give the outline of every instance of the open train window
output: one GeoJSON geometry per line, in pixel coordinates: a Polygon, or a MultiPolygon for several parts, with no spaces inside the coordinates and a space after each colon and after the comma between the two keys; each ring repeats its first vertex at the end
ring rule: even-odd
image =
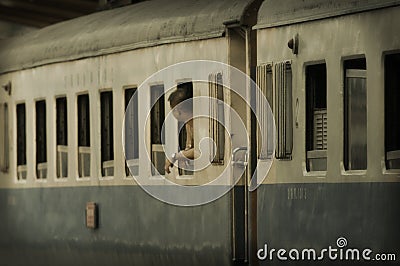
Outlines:
{"type": "Polygon", "coordinates": [[[291,61],[286,61],[275,64],[275,96],[274,109],[277,133],[276,158],[279,159],[291,159],[292,154],[293,142],[293,124],[292,111],[292,76],[291,61]]]}
{"type": "Polygon", "coordinates": [[[161,129],[165,119],[165,108],[164,85],[155,85],[150,87],[151,103],[155,103],[151,110],[151,150],[152,170],[152,175],[164,175],[165,173],[164,166],[165,162],[164,143],[162,142],[166,137],[162,135],[166,133],[161,129]]]}
{"type": "Polygon", "coordinates": [[[45,100],[41,100],[36,102],[36,175],[37,179],[43,179],[47,178],[47,147],[46,143],[47,139],[46,135],[46,104],[45,100]]]}
{"type": "Polygon", "coordinates": [[[395,54],[389,54],[385,56],[385,119],[385,144],[386,166],[387,169],[400,169],[400,121],[398,118],[400,111],[400,103],[399,105],[400,97],[400,52],[395,54]]]}
{"type": "Polygon", "coordinates": [[[366,62],[365,58],[349,60],[344,61],[344,144],[344,162],[345,170],[363,170],[367,169],[367,109],[366,66],[366,62]]]}
{"type": "Polygon", "coordinates": [[[256,73],[256,79],[259,90],[256,90],[256,111],[258,119],[259,119],[260,127],[257,131],[257,155],[258,159],[262,160],[271,159],[273,155],[273,127],[268,127],[268,122],[273,120],[272,113],[273,112],[269,112],[268,107],[263,104],[262,97],[266,97],[267,100],[270,105],[271,109],[273,105],[273,83],[272,64],[263,65],[257,66],[256,73]]]}
{"type": "Polygon", "coordinates": [[[130,176],[130,173],[137,176],[139,173],[139,143],[138,114],[138,96],[136,92],[137,88],[130,88],[125,90],[125,111],[126,109],[125,118],[125,144],[126,168],[126,176],[130,176]],[[128,110],[128,103],[132,100],[130,108],[128,110]]]}
{"type": "MultiPolygon", "coordinates": [[[[184,123],[180,121],[178,121],[179,143],[179,149],[182,150],[193,148],[194,146],[193,142],[194,136],[193,137],[194,132],[187,132],[187,129],[184,123]],[[190,139],[187,138],[189,135],[190,139]]],[[[194,167],[193,162],[188,160],[189,161],[179,162],[177,163],[183,163],[185,164],[184,169],[178,167],[178,171],[179,175],[193,175],[194,172],[190,170],[183,170],[186,169],[193,169],[194,167]]],[[[193,83],[191,82],[182,82],[177,85],[178,90],[179,89],[183,89],[187,90],[187,94],[191,99],[193,96],[193,83]]],[[[192,109],[191,113],[193,113],[193,103],[190,103],[192,109]]]]}
{"type": "Polygon", "coordinates": [[[8,104],[6,103],[0,105],[0,116],[3,122],[1,126],[0,133],[0,144],[1,142],[0,151],[0,171],[4,172],[8,172],[9,168],[9,123],[8,104]]]}
{"type": "Polygon", "coordinates": [[[327,136],[328,132],[327,125],[327,88],[326,67],[326,63],[321,64],[306,66],[306,133],[307,171],[326,171],[327,167],[327,136]]]}
{"type": "Polygon", "coordinates": [[[101,128],[100,132],[101,136],[101,158],[102,176],[114,176],[114,154],[113,131],[113,98],[112,91],[100,92],[101,117],[101,128]]]}
{"type": "Polygon", "coordinates": [[[91,160],[90,137],[90,123],[89,100],[89,94],[78,95],[78,154],[78,171],[79,177],[90,177],[91,160]]]}
{"type": "Polygon", "coordinates": [[[21,104],[17,104],[16,108],[17,118],[17,179],[20,180],[26,180],[27,175],[26,154],[26,112],[25,103],[19,103],[21,104]]]}
{"type": "Polygon", "coordinates": [[[213,144],[210,148],[211,154],[215,156],[211,160],[213,164],[224,164],[225,142],[225,134],[224,121],[225,117],[224,108],[224,93],[223,82],[221,73],[214,74],[209,74],[209,85],[210,107],[210,137],[215,143],[215,147],[213,144]]]}
{"type": "Polygon", "coordinates": [[[56,99],[56,137],[57,143],[56,147],[57,159],[56,157],[57,163],[56,162],[57,167],[56,171],[57,173],[57,178],[66,178],[68,175],[68,132],[67,127],[68,129],[67,116],[67,97],[61,97],[56,99]]]}

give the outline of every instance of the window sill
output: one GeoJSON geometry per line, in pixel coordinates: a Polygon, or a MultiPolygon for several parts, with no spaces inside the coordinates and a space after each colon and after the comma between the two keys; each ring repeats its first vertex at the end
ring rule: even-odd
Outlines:
{"type": "Polygon", "coordinates": [[[68,181],[68,177],[56,177],[55,180],[55,182],[58,182],[63,183],[68,181]]]}
{"type": "Polygon", "coordinates": [[[346,176],[366,176],[367,174],[367,170],[346,170],[343,162],[340,162],[341,175],[346,176]]]}
{"type": "Polygon", "coordinates": [[[382,174],[385,175],[398,175],[396,176],[400,177],[400,169],[393,168],[391,169],[387,169],[386,166],[386,161],[384,160],[381,161],[382,174]]]}
{"type": "Polygon", "coordinates": [[[91,178],[86,176],[85,177],[81,177],[77,176],[76,179],[78,182],[86,182],[91,180],[91,178]]]}
{"type": "Polygon", "coordinates": [[[302,165],[303,176],[306,177],[311,177],[322,178],[326,178],[327,172],[326,170],[322,171],[307,171],[306,164],[306,162],[303,162],[302,165]]]}
{"type": "Polygon", "coordinates": [[[194,179],[194,175],[177,175],[175,178],[178,180],[189,180],[194,179]]]}

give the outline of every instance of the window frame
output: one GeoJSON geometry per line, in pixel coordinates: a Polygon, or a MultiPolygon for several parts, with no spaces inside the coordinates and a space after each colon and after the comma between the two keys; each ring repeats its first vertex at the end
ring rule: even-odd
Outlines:
{"type": "Polygon", "coordinates": [[[100,112],[100,159],[101,173],[101,177],[114,177],[114,159],[115,154],[114,145],[114,125],[113,127],[114,120],[114,116],[113,114],[114,110],[114,106],[113,102],[114,98],[112,89],[99,90],[100,112]]]}
{"type": "Polygon", "coordinates": [[[392,52],[383,54],[384,88],[384,142],[385,169],[394,172],[400,172],[400,141],[394,136],[399,136],[400,132],[400,127],[398,119],[393,119],[394,116],[389,114],[397,113],[400,112],[400,106],[396,103],[396,99],[400,99],[400,76],[396,74],[396,66],[400,67],[400,51],[394,51],[392,52]],[[393,87],[392,82],[397,82],[393,87]],[[397,84],[397,89],[395,88],[397,84]]]}
{"type": "MultiPolygon", "coordinates": [[[[349,59],[343,61],[343,130],[343,163],[344,171],[358,171],[365,172],[368,167],[368,127],[368,120],[367,113],[368,109],[367,102],[368,97],[367,80],[367,66],[365,57],[360,57],[349,59]],[[365,111],[360,113],[365,113],[365,125],[362,125],[365,132],[365,151],[361,152],[357,152],[357,154],[364,154],[364,158],[359,156],[355,159],[361,158],[363,166],[360,167],[352,165],[357,161],[353,161],[352,150],[360,146],[355,142],[353,142],[352,134],[354,125],[350,126],[352,117],[348,115],[355,115],[354,112],[349,113],[349,108],[353,108],[357,103],[353,102],[351,97],[348,95],[353,91],[349,91],[349,79],[364,79],[365,88],[363,88],[365,96],[365,111]]],[[[360,140],[360,134],[357,134],[357,142],[360,140]]],[[[360,116],[356,121],[361,121],[360,116]]],[[[360,101],[360,96],[356,98],[360,101]]]]}
{"type": "Polygon", "coordinates": [[[56,179],[58,180],[68,178],[68,100],[66,95],[56,96],[55,101],[56,125],[56,179]],[[64,164],[63,158],[66,158],[65,162],[66,166],[66,175],[63,174],[63,168],[64,164]],[[59,109],[63,109],[61,105],[65,105],[64,106],[63,114],[59,115],[59,109]],[[62,120],[64,126],[61,126],[59,121],[62,120]]]}
{"type": "Polygon", "coordinates": [[[139,174],[139,154],[140,150],[139,145],[139,131],[138,127],[139,123],[139,115],[138,86],[126,86],[123,88],[124,96],[124,104],[125,108],[124,109],[125,121],[124,125],[125,135],[124,133],[125,139],[124,146],[125,154],[125,174],[126,178],[129,178],[132,171],[134,176],[139,174]],[[132,157],[128,156],[126,148],[127,124],[126,125],[127,119],[127,115],[132,117],[132,138],[127,139],[132,139],[133,145],[132,157]],[[134,106],[133,110],[127,110],[128,105],[133,97],[133,102],[134,106]],[[127,101],[127,95],[128,91],[131,91],[131,95],[127,101]],[[131,170],[128,169],[131,168],[131,170]]]}
{"type": "Polygon", "coordinates": [[[327,88],[327,66],[325,60],[318,63],[309,64],[305,66],[305,130],[306,168],[307,172],[314,172],[319,171],[326,172],[327,170],[328,145],[327,144],[329,132],[327,122],[328,111],[327,88]],[[317,143],[319,139],[321,143],[317,143]]]}
{"type": "MultiPolygon", "coordinates": [[[[186,127],[183,123],[183,122],[178,121],[177,125],[178,139],[178,144],[179,150],[185,150],[186,148],[187,138],[187,134],[186,127]]],[[[188,85],[184,85],[186,84],[190,84],[187,89],[191,90],[189,93],[189,97],[191,94],[192,102],[192,114],[194,114],[194,104],[193,99],[194,85],[192,79],[182,79],[177,82],[177,89],[188,85]]],[[[178,175],[177,179],[184,178],[183,176],[190,176],[185,179],[190,178],[192,177],[189,177],[193,175],[194,175],[194,171],[182,169],[179,165],[180,162],[178,162],[178,175]]],[[[194,162],[192,161],[188,161],[184,162],[186,164],[185,168],[188,169],[194,169],[194,162]]],[[[193,133],[193,140],[194,138],[194,131],[193,133]]],[[[196,148],[194,146],[194,144],[192,148],[196,148]]],[[[194,120],[193,123],[194,125],[194,120]]]]}
{"type": "Polygon", "coordinates": [[[17,176],[17,181],[26,181],[27,177],[27,136],[26,131],[27,127],[26,122],[26,102],[20,102],[15,105],[16,119],[16,142],[17,152],[16,156],[17,176]],[[19,111],[19,107],[24,108],[19,111]],[[20,117],[21,114],[23,117],[20,117]],[[22,114],[23,110],[23,116],[22,114]],[[20,175],[21,172],[21,177],[20,175]]]}
{"type": "Polygon", "coordinates": [[[47,103],[46,99],[36,99],[35,102],[35,147],[36,147],[35,151],[36,155],[35,160],[35,167],[36,179],[37,181],[42,180],[46,180],[48,176],[48,170],[47,133],[47,103]],[[41,150],[44,153],[40,153],[41,150]]]}
{"type": "Polygon", "coordinates": [[[165,140],[165,131],[162,130],[162,126],[165,120],[165,108],[166,104],[165,93],[165,86],[161,83],[150,85],[150,96],[149,100],[150,108],[150,141],[151,163],[151,176],[165,175],[165,171],[164,166],[166,157],[164,152],[165,144],[162,140],[165,140]],[[153,130],[155,121],[153,120],[157,120],[156,122],[158,130],[153,130]],[[151,106],[153,99],[157,99],[153,106],[151,106]],[[157,157],[158,153],[162,153],[161,158],[157,157]],[[157,136],[152,133],[158,132],[157,136]],[[158,114],[156,113],[158,108],[158,114]],[[160,169],[156,168],[160,166],[160,169]],[[158,175],[156,172],[157,169],[158,175]]]}
{"type": "Polygon", "coordinates": [[[77,174],[78,180],[86,179],[91,177],[92,166],[91,151],[91,131],[90,124],[91,120],[90,113],[90,108],[91,102],[89,92],[85,92],[79,93],[76,97],[76,103],[77,109],[76,118],[77,118],[76,122],[77,128],[76,127],[77,137],[77,149],[78,153],[77,160],[77,174]],[[87,105],[84,111],[86,119],[86,123],[83,121],[81,121],[82,112],[81,107],[84,103],[80,104],[80,99],[84,99],[83,97],[87,98],[87,105]],[[89,168],[88,175],[85,174],[85,157],[89,163],[89,168]],[[80,129],[81,125],[85,128],[80,129]],[[80,138],[85,135],[85,138],[80,138]],[[80,134],[85,133],[86,134],[80,134]]]}

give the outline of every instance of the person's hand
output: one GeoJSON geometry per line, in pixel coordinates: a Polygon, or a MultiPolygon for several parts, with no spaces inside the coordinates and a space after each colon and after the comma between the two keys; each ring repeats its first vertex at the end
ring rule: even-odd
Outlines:
{"type": "Polygon", "coordinates": [[[165,161],[165,172],[169,174],[170,172],[170,167],[173,167],[173,163],[169,161],[168,157],[165,161]]]}

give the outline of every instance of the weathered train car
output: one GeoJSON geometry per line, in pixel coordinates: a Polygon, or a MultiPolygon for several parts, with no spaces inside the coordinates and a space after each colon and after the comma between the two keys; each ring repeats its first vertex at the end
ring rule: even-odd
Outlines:
{"type": "MultiPolygon", "coordinates": [[[[394,257],[398,260],[399,240],[398,219],[400,215],[399,200],[400,182],[399,157],[399,140],[400,128],[397,116],[399,108],[400,41],[399,37],[400,13],[399,1],[288,1],[265,1],[260,9],[257,26],[257,81],[273,107],[277,126],[276,159],[268,176],[258,190],[257,244],[260,249],[267,243],[269,249],[284,249],[288,251],[283,258],[303,263],[313,262],[313,253],[304,260],[293,251],[291,258],[288,253],[291,249],[299,250],[313,248],[318,252],[330,246],[337,249],[336,260],[317,252],[316,261],[341,264],[366,263],[361,254],[359,261],[346,252],[346,248],[372,249],[370,260],[387,260],[393,263],[394,257]]],[[[274,253],[271,257],[260,252],[266,265],[286,263],[274,253]]]]}
{"type": "MultiPolygon", "coordinates": [[[[251,34],[259,5],[259,1],[149,1],[113,10],[101,12],[44,28],[20,37],[1,41],[0,82],[3,86],[0,92],[1,111],[0,234],[0,265],[228,265],[247,260],[247,234],[245,222],[244,185],[208,204],[196,207],[179,207],[164,203],[151,197],[140,188],[126,169],[122,136],[125,109],[136,89],[147,77],[169,65],[196,59],[223,62],[249,73],[251,61],[251,43],[254,38],[251,34]]],[[[174,86],[182,81],[189,82],[192,77],[188,76],[166,85],[162,79],[148,90],[147,96],[138,100],[138,112],[150,109],[145,99],[167,92],[159,103],[160,110],[169,111],[167,85],[174,86]]],[[[145,138],[153,152],[157,152],[159,142],[150,126],[134,138],[145,138]]],[[[128,165],[133,172],[145,151],[140,148],[128,157],[128,165]]],[[[157,112],[151,122],[159,125],[163,121],[162,112],[157,112]]],[[[193,96],[204,93],[200,85],[193,83],[193,96]]],[[[226,102],[233,106],[241,104],[227,93],[226,102]]],[[[153,163],[162,172],[162,167],[156,154],[153,163]]],[[[213,169],[229,164],[229,160],[221,160],[213,169]]],[[[244,108],[240,115],[246,122],[248,114],[244,108]]],[[[167,137],[177,134],[172,129],[167,137]]]]}

